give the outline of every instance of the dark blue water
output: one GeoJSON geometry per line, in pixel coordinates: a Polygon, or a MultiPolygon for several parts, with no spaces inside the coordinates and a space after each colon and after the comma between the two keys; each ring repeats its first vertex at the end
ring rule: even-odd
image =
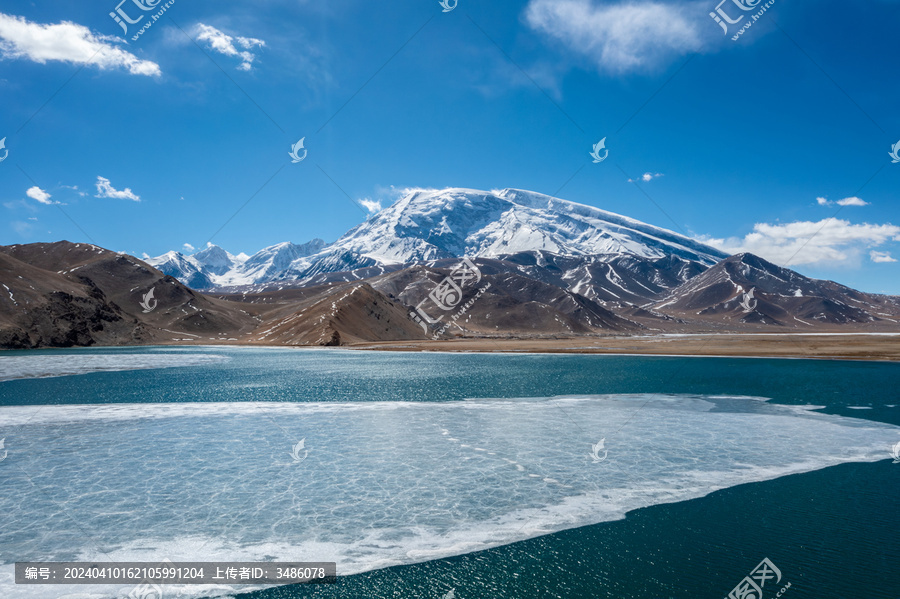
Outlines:
{"type": "MultiPolygon", "coordinates": [[[[0,405],[238,401],[439,401],[492,397],[543,397],[559,395],[639,393],[694,394],[725,394],[765,397],[779,403],[824,405],[828,412],[900,425],[900,410],[883,406],[900,403],[900,364],[881,362],[731,358],[691,358],[596,355],[419,353],[328,350],[196,348],[191,349],[156,348],[78,349],[75,354],[188,354],[206,353],[231,357],[220,364],[154,370],[98,373],[82,376],[0,382],[0,405]],[[850,406],[872,408],[854,411],[850,406]]],[[[73,354],[73,350],[41,350],[28,352],[3,352],[2,357],[73,354]]]]}

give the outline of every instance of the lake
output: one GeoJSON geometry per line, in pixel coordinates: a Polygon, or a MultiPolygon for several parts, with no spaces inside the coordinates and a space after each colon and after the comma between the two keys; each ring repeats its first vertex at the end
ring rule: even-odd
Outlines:
{"type": "Polygon", "coordinates": [[[204,587],[166,587],[166,597],[447,597],[712,597],[725,597],[766,557],[780,573],[764,587],[763,597],[772,597],[789,583],[785,597],[899,597],[900,464],[892,464],[890,450],[900,439],[900,364],[838,361],[578,355],[411,353],[279,348],[147,347],[4,352],[0,357],[0,434],[7,456],[0,463],[0,596],[94,598],[127,596],[131,588],[13,585],[12,564],[17,561],[299,560],[337,562],[339,583],[251,590],[204,587]]]}

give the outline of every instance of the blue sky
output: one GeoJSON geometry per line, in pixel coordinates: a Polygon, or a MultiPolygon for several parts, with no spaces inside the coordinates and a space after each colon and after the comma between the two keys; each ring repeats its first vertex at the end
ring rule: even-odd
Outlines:
{"type": "Polygon", "coordinates": [[[598,0],[461,1],[447,13],[436,0],[390,2],[274,0],[255,2],[175,2],[135,40],[140,27],[167,4],[156,0],[128,0],[120,6],[129,18],[146,17],[125,32],[110,16],[119,1],[0,3],[0,138],[6,137],[0,165],[0,244],[61,240],[86,241],[139,256],[213,242],[236,254],[284,241],[333,240],[368,216],[366,206],[389,205],[407,187],[521,188],[557,195],[702,238],[730,251],[749,250],[813,277],[828,278],[867,291],[900,294],[900,167],[888,154],[900,138],[900,89],[896,53],[899,1],[797,3],[777,0],[735,41],[732,36],[767,4],[761,0],[726,0],[720,9],[732,19],[745,17],[725,34],[710,16],[719,0],[685,2],[598,0]],[[604,136],[610,157],[595,165],[587,153],[604,136]],[[293,164],[287,152],[303,136],[307,159],[293,164]]]}

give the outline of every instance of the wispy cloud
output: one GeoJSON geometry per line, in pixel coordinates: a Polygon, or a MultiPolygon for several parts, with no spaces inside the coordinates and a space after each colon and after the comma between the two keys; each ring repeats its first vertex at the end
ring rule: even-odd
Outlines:
{"type": "Polygon", "coordinates": [[[877,263],[885,263],[896,262],[899,260],[892,258],[890,252],[881,252],[873,250],[869,252],[871,261],[877,263]]]}
{"type": "Polygon", "coordinates": [[[244,71],[251,70],[252,64],[256,57],[250,50],[254,48],[260,48],[265,46],[265,42],[260,39],[239,36],[235,37],[229,35],[212,26],[198,23],[194,30],[198,41],[206,41],[211,49],[226,56],[239,57],[242,62],[237,68],[244,71]]]}
{"type": "Polygon", "coordinates": [[[627,181],[632,183],[638,181],[649,182],[655,178],[661,177],[664,175],[661,173],[653,173],[647,172],[642,175],[637,179],[632,179],[630,177],[627,181]]]}
{"type": "Polygon", "coordinates": [[[195,247],[188,243],[184,243],[183,246],[183,250],[189,252],[193,252],[195,251],[195,247]]]}
{"type": "Polygon", "coordinates": [[[700,15],[708,3],[686,2],[675,4],[649,0],[643,1],[624,0],[600,4],[591,0],[531,0],[525,10],[525,20],[531,28],[557,41],[574,53],[589,58],[600,70],[616,73],[653,70],[689,53],[702,50],[706,44],[698,26],[699,19],[690,18],[693,11],[700,15]]]}
{"type": "Polygon", "coordinates": [[[363,206],[369,213],[374,213],[378,212],[382,210],[382,206],[380,201],[377,200],[373,200],[366,198],[359,200],[359,204],[363,206]]]}
{"type": "Polygon", "coordinates": [[[699,240],[729,253],[752,252],[780,265],[827,264],[841,264],[857,258],[864,249],[876,247],[891,240],[900,242],[900,227],[889,224],[852,224],[848,221],[834,218],[829,218],[816,222],[804,221],[782,224],[757,223],[752,232],[743,238],[718,239],[706,237],[699,240]]]}
{"type": "Polygon", "coordinates": [[[87,27],[72,22],[64,21],[57,24],[44,24],[29,22],[24,18],[0,13],[0,57],[14,59],[24,58],[42,64],[48,61],[57,61],[81,64],[89,63],[101,69],[124,68],[134,75],[159,76],[161,72],[158,64],[151,61],[141,60],[129,52],[115,45],[119,41],[116,37],[93,34],[87,27]]]}
{"type": "Polygon", "coordinates": [[[100,198],[124,199],[139,202],[141,197],[133,193],[131,189],[126,187],[124,190],[117,190],[113,187],[108,179],[98,175],[96,186],[98,192],[95,197],[100,198]]]}
{"type": "Polygon", "coordinates": [[[827,198],[821,197],[816,198],[818,205],[823,206],[833,205],[836,204],[840,206],[866,206],[870,204],[858,197],[853,196],[842,199],[835,202],[828,200],[827,198]]]}
{"type": "Polygon", "coordinates": [[[51,195],[37,186],[33,186],[26,191],[26,195],[31,198],[42,204],[50,205],[59,203],[51,200],[51,195]]]}

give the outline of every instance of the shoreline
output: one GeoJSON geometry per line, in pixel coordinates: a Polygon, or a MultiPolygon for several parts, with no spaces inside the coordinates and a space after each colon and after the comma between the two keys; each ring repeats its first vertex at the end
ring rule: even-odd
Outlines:
{"type": "Polygon", "coordinates": [[[466,339],[420,342],[410,341],[357,343],[345,347],[358,350],[427,352],[432,351],[468,353],[514,353],[653,356],[664,357],[724,357],[806,359],[900,362],[900,335],[888,334],[817,334],[812,335],[794,334],[779,335],[775,334],[712,334],[665,336],[547,339],[466,339]]]}
{"type": "Polygon", "coordinates": [[[219,344],[206,339],[201,343],[161,341],[155,343],[135,345],[96,345],[60,348],[46,347],[29,350],[5,350],[10,352],[44,350],[70,350],[101,348],[175,347],[184,348],[248,347],[317,350],[337,350],[438,353],[534,354],[609,355],[661,357],[695,357],[801,359],[824,359],[875,362],[900,362],[900,333],[861,333],[747,333],[725,334],[711,333],[538,339],[463,338],[448,340],[420,340],[355,342],[340,346],[257,344],[231,340],[219,344]]]}

